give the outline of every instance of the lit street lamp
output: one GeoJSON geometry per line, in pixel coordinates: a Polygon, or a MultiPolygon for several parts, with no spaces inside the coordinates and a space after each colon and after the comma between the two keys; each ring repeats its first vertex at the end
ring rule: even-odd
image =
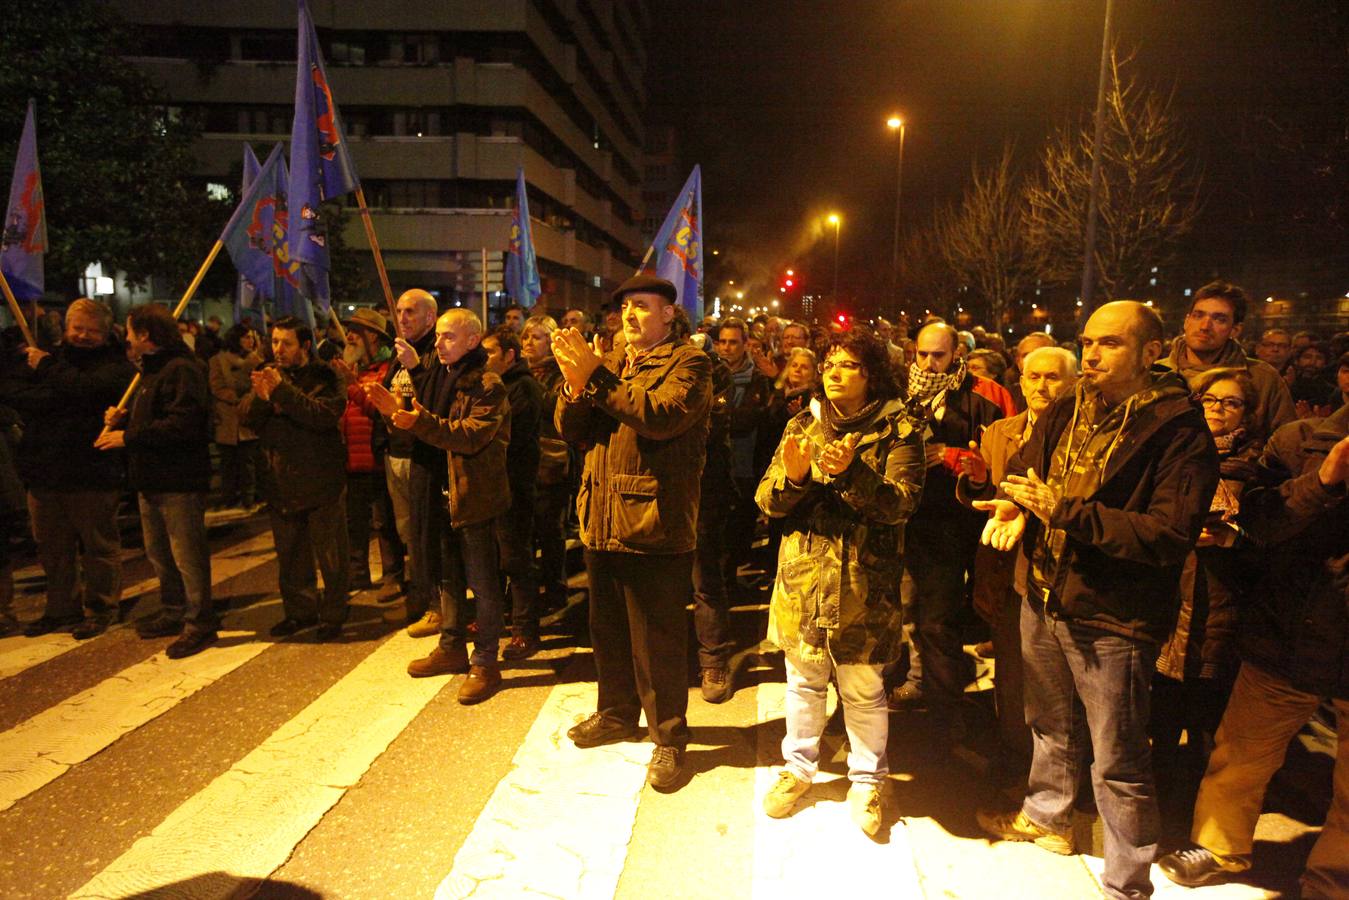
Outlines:
{"type": "Polygon", "coordinates": [[[891,295],[897,305],[898,298],[900,235],[902,185],[902,174],[905,128],[905,122],[899,116],[891,116],[886,123],[892,132],[897,131],[899,136],[896,188],[896,201],[894,221],[893,249],[892,254],[892,272],[891,295]]]}
{"type": "Polygon", "coordinates": [[[836,213],[830,213],[827,218],[827,222],[834,227],[835,231],[834,265],[833,278],[833,301],[837,306],[838,298],[839,256],[839,250],[841,226],[841,217],[836,213]]]}

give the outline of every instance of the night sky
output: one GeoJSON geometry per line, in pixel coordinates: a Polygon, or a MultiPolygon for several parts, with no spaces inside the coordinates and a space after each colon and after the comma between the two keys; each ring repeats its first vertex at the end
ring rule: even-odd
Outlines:
{"type": "MultiPolygon", "coordinates": [[[[675,125],[682,163],[703,165],[708,246],[749,277],[771,279],[787,264],[804,268],[817,287],[830,278],[833,245],[818,223],[823,212],[836,208],[844,217],[841,254],[845,288],[865,293],[868,281],[889,273],[895,194],[896,140],[883,122],[895,111],[909,122],[905,144],[903,218],[908,229],[930,221],[934,205],[958,199],[974,160],[990,161],[1010,139],[1028,167],[1052,126],[1088,115],[1094,105],[1105,0],[745,0],[681,3],[656,0],[649,75],[650,122],[675,125]]],[[[1121,50],[1136,49],[1135,70],[1142,80],[1174,94],[1194,163],[1203,170],[1205,207],[1201,227],[1184,247],[1186,276],[1251,274],[1254,254],[1298,250],[1344,272],[1343,221],[1346,100],[1347,4],[1309,0],[1258,3],[1247,0],[1116,0],[1115,31],[1121,50]],[[1320,236],[1310,244],[1292,233],[1300,226],[1320,236]]]]}

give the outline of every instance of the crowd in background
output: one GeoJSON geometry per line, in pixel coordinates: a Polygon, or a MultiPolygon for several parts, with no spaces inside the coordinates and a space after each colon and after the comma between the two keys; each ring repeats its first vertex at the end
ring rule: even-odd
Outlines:
{"type": "Polygon", "coordinates": [[[1162,857],[1163,871],[1182,884],[1200,884],[1248,869],[1259,802],[1290,738],[1328,700],[1340,721],[1333,805],[1303,881],[1307,897],[1349,894],[1349,552],[1344,499],[1349,457],[1349,334],[1243,333],[1249,300],[1239,287],[1218,281],[1197,291],[1178,330],[1140,303],[1101,306],[1071,344],[1034,331],[1009,345],[998,330],[960,330],[936,317],[842,328],[768,317],[686,320],[667,281],[637,277],[619,289],[605,312],[510,308],[494,327],[415,288],[399,297],[391,315],[365,308],[317,333],[299,320],[176,322],[163,306],[136,306],[123,326],[104,305],[84,298],[35,322],[37,347],[6,333],[0,372],[0,630],[92,638],[129,613],[122,600],[119,510],[133,493],[146,553],[160,582],[161,611],[135,624],[142,638],[174,637],[166,652],[175,659],[207,650],[218,635],[206,525],[208,509],[266,510],[276,546],[283,611],[270,636],[340,640],[353,593],[384,584],[381,600],[403,602],[409,634],[437,640],[407,667],[410,677],[463,674],[458,701],[482,703],[502,688],[502,665],[539,653],[543,617],[574,602],[567,539],[581,538],[599,689],[598,711],[569,732],[580,747],[633,737],[642,712],[655,749],[648,780],[660,790],[679,786],[690,681],[710,704],[732,697],[740,651],[730,609],[770,592],[767,635],[783,653],[788,690],[784,767],[764,802],[768,815],[788,816],[814,779],[829,682],[836,683],[849,744],[850,810],[864,832],[878,832],[889,714],[922,706],[952,745],[964,739],[975,655],[994,660],[999,767],[1028,783],[1022,808],[982,812],[979,823],[996,836],[1074,853],[1067,817],[1087,782],[1106,827],[1106,893],[1147,897],[1158,843],[1158,803],[1194,808],[1194,844],[1162,857]],[[11,614],[15,552],[30,534],[48,581],[43,615],[21,624],[11,614]]]}

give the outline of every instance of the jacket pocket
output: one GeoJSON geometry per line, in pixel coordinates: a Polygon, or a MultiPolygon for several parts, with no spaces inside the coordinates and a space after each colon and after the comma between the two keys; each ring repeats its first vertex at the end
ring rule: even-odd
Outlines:
{"type": "Polygon", "coordinates": [[[613,478],[612,495],[612,537],[624,543],[652,546],[662,544],[667,537],[660,509],[658,484],[655,477],[647,475],[615,474],[613,478]]]}

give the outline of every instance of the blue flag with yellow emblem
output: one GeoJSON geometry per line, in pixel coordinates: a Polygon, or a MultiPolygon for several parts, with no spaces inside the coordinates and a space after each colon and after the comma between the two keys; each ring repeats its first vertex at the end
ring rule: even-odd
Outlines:
{"type": "Polygon", "coordinates": [[[35,102],[29,99],[25,123],[18,148],[7,207],[0,239],[0,269],[18,301],[35,300],[41,297],[45,290],[44,255],[48,243],[43,192],[36,145],[35,102]]]}
{"type": "Polygon", "coordinates": [[[245,153],[245,188],[241,201],[222,233],[221,240],[240,274],[259,298],[272,301],[279,315],[293,314],[309,320],[313,318],[309,303],[296,295],[300,265],[290,260],[288,243],[287,174],[282,145],[277,143],[265,161],[250,177],[248,156],[252,156],[251,147],[245,153]]]}
{"type": "Polygon", "coordinates": [[[662,225],[638,270],[642,273],[653,274],[672,282],[676,288],[680,303],[696,326],[703,314],[702,200],[700,166],[695,166],[662,225]]]}
{"type": "Polygon", "coordinates": [[[505,290],[515,302],[527,308],[532,307],[541,293],[541,285],[532,238],[525,179],[523,168],[519,166],[517,178],[516,204],[512,220],[505,265],[505,290]]]}
{"type": "Polygon", "coordinates": [[[326,233],[319,216],[321,204],[356,190],[359,181],[350,158],[339,114],[330,89],[320,48],[305,0],[299,0],[296,91],[295,107],[290,150],[289,206],[292,211],[289,234],[289,258],[299,263],[299,291],[327,312],[330,302],[328,282],[329,258],[326,233]]]}

